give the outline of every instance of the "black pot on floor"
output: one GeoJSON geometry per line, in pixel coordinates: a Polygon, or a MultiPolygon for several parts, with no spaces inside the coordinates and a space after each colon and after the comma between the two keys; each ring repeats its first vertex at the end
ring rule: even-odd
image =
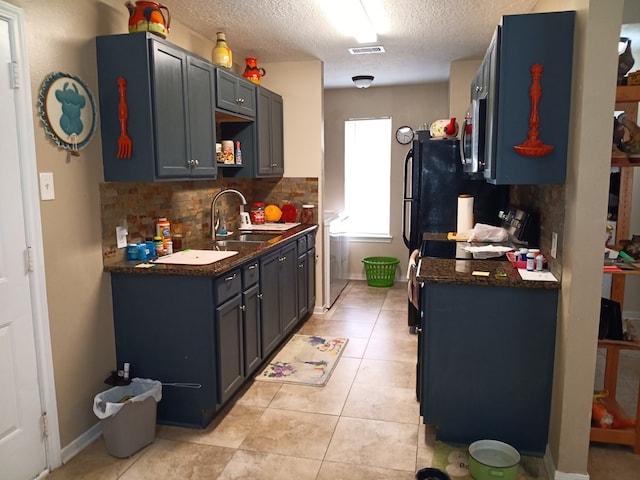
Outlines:
{"type": "Polygon", "coordinates": [[[436,468],[424,468],[416,472],[415,480],[450,480],[449,475],[441,470],[436,468]]]}

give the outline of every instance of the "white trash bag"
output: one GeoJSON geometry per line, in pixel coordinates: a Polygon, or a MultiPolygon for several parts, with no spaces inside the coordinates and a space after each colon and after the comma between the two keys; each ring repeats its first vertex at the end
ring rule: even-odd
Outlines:
{"type": "Polygon", "coordinates": [[[503,242],[507,241],[509,236],[507,230],[503,228],[479,223],[476,223],[474,227],[470,232],[468,242],[503,242]]]}
{"type": "Polygon", "coordinates": [[[133,378],[130,384],[125,386],[116,386],[99,394],[94,397],[93,411],[99,419],[103,419],[113,416],[125,405],[131,402],[140,402],[152,396],[158,402],[162,397],[162,382],[149,379],[133,378]]]}

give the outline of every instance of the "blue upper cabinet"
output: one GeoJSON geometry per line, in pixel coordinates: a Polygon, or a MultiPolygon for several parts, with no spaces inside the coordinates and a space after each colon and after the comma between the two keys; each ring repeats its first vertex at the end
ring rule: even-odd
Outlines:
{"type": "Polygon", "coordinates": [[[217,175],[215,144],[215,68],[209,63],[149,33],[122,34],[96,38],[103,159],[105,181],[148,181],[194,179],[198,178],[215,179],[217,175]],[[131,148],[122,148],[127,142],[131,148]]]}
{"type": "Polygon", "coordinates": [[[472,93],[481,91],[486,104],[485,143],[484,157],[485,163],[484,177],[487,181],[494,184],[560,184],[565,182],[566,174],[570,111],[575,11],[503,16],[502,25],[498,27],[471,89],[472,93]],[[524,153],[515,147],[537,137],[541,148],[525,149],[524,153]],[[540,65],[542,69],[539,78],[534,81],[532,71],[533,65],[540,65]],[[545,145],[553,147],[549,153],[545,149],[545,145]]]}
{"type": "Polygon", "coordinates": [[[252,119],[256,117],[256,85],[228,71],[223,68],[218,67],[216,70],[216,91],[217,107],[230,112],[243,115],[252,119]]]}

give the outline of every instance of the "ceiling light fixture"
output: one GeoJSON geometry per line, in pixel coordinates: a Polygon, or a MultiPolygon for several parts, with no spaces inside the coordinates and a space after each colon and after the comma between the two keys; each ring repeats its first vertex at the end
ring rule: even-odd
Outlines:
{"type": "Polygon", "coordinates": [[[357,88],[368,88],[372,83],[374,79],[374,76],[370,75],[359,75],[357,76],[353,76],[352,79],[357,88]]]}
{"type": "Polygon", "coordinates": [[[390,21],[384,9],[383,0],[320,0],[320,6],[330,20],[339,31],[346,35],[355,37],[357,43],[369,43],[377,41],[377,33],[384,33],[388,31],[390,27],[390,21]]]}

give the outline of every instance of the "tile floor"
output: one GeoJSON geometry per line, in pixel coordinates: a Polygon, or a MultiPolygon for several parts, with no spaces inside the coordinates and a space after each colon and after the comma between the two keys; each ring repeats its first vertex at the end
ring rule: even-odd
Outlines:
{"type": "MultiPolygon", "coordinates": [[[[349,337],[349,343],[327,385],[323,387],[312,387],[256,381],[242,394],[224,417],[203,431],[159,425],[156,442],[127,459],[117,459],[107,454],[101,439],[95,442],[65,465],[51,474],[47,479],[58,480],[90,479],[95,480],[200,480],[229,479],[296,480],[414,480],[416,470],[430,465],[433,452],[434,433],[422,425],[415,396],[416,336],[409,334],[406,324],[406,284],[400,283],[389,289],[368,288],[365,282],[351,282],[329,312],[321,316],[313,316],[300,328],[299,333],[344,336],[349,337]]],[[[640,467],[640,456],[633,456],[627,447],[600,446],[591,448],[589,468],[592,480],[635,479],[640,467]]]]}

